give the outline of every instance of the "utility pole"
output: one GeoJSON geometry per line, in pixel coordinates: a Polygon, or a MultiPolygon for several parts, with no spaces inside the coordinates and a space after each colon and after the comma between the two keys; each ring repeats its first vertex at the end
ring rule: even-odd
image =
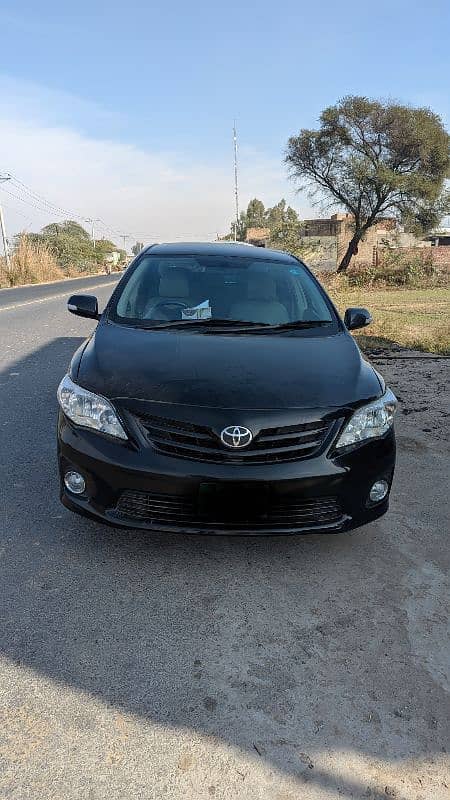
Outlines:
{"type": "MultiPolygon", "coordinates": [[[[8,244],[7,240],[6,231],[2,206],[0,204],[0,226],[1,230],[4,253],[6,264],[7,272],[10,272],[11,266],[8,244]]],[[[11,176],[7,173],[5,174],[0,174],[0,182],[4,182],[10,180],[11,176]]]]}
{"type": "Polygon", "coordinates": [[[125,252],[126,250],[126,240],[132,237],[129,236],[131,235],[126,234],[122,234],[121,236],[123,240],[124,248],[125,252]]]}
{"type": "Polygon", "coordinates": [[[96,247],[95,230],[95,224],[96,222],[100,222],[100,219],[95,219],[87,218],[87,222],[91,223],[91,236],[94,248],[96,247]]]}
{"type": "Polygon", "coordinates": [[[239,222],[239,205],[238,182],[238,172],[237,149],[237,143],[236,124],[234,120],[233,134],[234,150],[234,176],[235,198],[235,216],[234,237],[234,241],[237,241],[237,234],[239,222]]]}

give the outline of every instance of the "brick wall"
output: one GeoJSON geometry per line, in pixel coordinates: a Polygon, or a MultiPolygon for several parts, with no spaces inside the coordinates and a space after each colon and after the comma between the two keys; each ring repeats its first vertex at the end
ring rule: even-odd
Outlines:
{"type": "MultiPolygon", "coordinates": [[[[352,264],[382,264],[383,250],[388,247],[398,249],[405,256],[410,255],[414,257],[420,256],[424,262],[430,262],[437,267],[445,270],[450,269],[450,246],[441,245],[431,247],[431,242],[420,241],[414,236],[400,230],[397,221],[393,218],[385,218],[377,221],[368,231],[358,246],[358,253],[352,258],[352,264]]],[[[336,245],[335,251],[315,257],[314,263],[320,268],[322,261],[326,262],[325,268],[329,269],[334,258],[337,266],[346,252],[350,241],[354,233],[354,218],[349,214],[334,214],[328,219],[304,220],[303,240],[306,244],[308,239],[312,242],[326,243],[334,238],[336,245]]]]}
{"type": "Polygon", "coordinates": [[[434,246],[430,248],[432,258],[432,262],[435,266],[445,268],[450,271],[450,246],[440,245],[442,246],[434,246]]]}
{"type": "MultiPolygon", "coordinates": [[[[395,221],[392,225],[390,220],[381,220],[371,227],[360,242],[358,246],[358,252],[352,259],[353,263],[373,263],[375,256],[375,251],[380,245],[383,240],[388,241],[396,237],[395,221]]],[[[338,262],[342,259],[348,247],[348,245],[354,233],[354,227],[351,220],[343,222],[337,236],[337,254],[338,262]]]]}

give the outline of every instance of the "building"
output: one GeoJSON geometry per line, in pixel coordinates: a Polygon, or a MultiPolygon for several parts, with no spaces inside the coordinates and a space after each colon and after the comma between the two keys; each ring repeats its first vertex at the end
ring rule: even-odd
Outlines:
{"type": "Polygon", "coordinates": [[[246,242],[253,245],[261,247],[266,247],[270,240],[270,229],[263,227],[253,227],[247,229],[246,236],[246,242]]]}
{"type": "MultiPolygon", "coordinates": [[[[346,252],[351,239],[354,234],[354,216],[348,213],[335,213],[330,218],[322,219],[311,219],[303,221],[303,230],[302,234],[306,242],[310,240],[316,250],[316,255],[313,260],[313,264],[320,269],[335,269],[346,252]]],[[[395,218],[387,217],[378,220],[367,232],[358,245],[358,252],[353,256],[352,264],[363,263],[376,264],[379,250],[385,247],[407,248],[414,247],[430,247],[430,242],[421,241],[412,235],[404,232],[395,218]]]]}
{"type": "Polygon", "coordinates": [[[431,232],[426,238],[427,241],[431,242],[431,246],[450,246],[450,229],[443,229],[431,232]]]}

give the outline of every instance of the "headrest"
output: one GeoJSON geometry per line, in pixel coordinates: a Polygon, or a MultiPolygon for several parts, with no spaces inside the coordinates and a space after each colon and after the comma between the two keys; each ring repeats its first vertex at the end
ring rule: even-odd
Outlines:
{"type": "Polygon", "coordinates": [[[261,273],[255,275],[249,276],[248,287],[248,300],[257,300],[270,301],[277,300],[277,296],[276,283],[274,279],[267,275],[261,273]]]}
{"type": "Polygon", "coordinates": [[[159,288],[159,293],[160,297],[180,298],[188,298],[190,293],[189,287],[189,283],[185,272],[178,269],[169,269],[160,277],[159,288]]]}

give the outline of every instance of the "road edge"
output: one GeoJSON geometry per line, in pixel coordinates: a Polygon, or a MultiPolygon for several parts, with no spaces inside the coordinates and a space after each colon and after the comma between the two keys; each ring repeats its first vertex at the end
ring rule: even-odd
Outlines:
{"type": "Polygon", "coordinates": [[[56,284],[63,284],[67,281],[79,280],[93,278],[101,276],[107,277],[111,277],[115,275],[121,275],[123,271],[114,271],[109,274],[103,271],[96,273],[91,273],[86,275],[68,276],[63,279],[24,284],[20,284],[9,287],[0,287],[0,292],[6,292],[23,288],[28,288],[56,284]]]}

